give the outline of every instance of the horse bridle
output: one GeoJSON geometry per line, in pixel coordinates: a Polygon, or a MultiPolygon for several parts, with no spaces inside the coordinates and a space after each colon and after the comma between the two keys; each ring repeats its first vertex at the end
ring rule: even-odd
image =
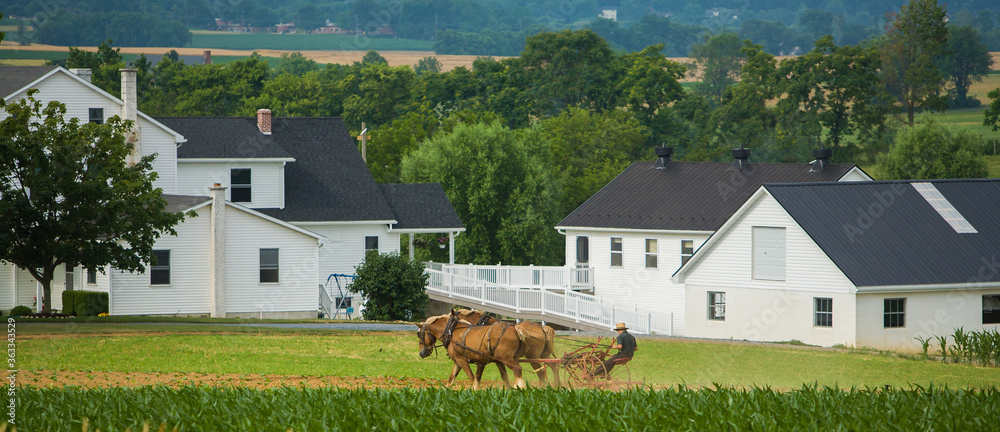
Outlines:
{"type": "MultiPolygon", "coordinates": [[[[427,323],[422,323],[418,332],[418,337],[420,341],[422,347],[425,343],[425,336],[429,331],[427,323]]],[[[435,343],[431,343],[431,348],[434,352],[435,356],[437,356],[437,347],[446,347],[447,345],[443,343],[442,339],[437,339],[435,343]],[[441,342],[440,345],[436,342],[441,342]]]]}

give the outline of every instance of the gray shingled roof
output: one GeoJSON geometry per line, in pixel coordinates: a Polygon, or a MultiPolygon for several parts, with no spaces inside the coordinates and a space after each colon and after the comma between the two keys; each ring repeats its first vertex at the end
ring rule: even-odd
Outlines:
{"type": "Polygon", "coordinates": [[[958,234],[944,219],[913,187],[910,181],[809,184],[767,184],[766,189],[856,286],[877,286],[1000,282],[1000,179],[982,180],[949,180],[929,181],[979,233],[958,234]]]}
{"type": "Polygon", "coordinates": [[[24,87],[45,75],[58,66],[0,66],[0,98],[5,98],[24,87]]]}
{"type": "Polygon", "coordinates": [[[409,229],[434,229],[451,230],[463,228],[463,224],[447,197],[442,187],[437,183],[423,183],[421,184],[380,184],[379,186],[382,192],[396,216],[398,224],[394,225],[394,229],[404,230],[409,229]]]}
{"type": "Polygon", "coordinates": [[[177,154],[179,158],[291,158],[290,154],[278,144],[274,136],[263,135],[257,127],[256,118],[236,117],[159,117],[155,119],[184,136],[187,141],[178,148],[177,154]]]}
{"type": "Polygon", "coordinates": [[[836,181],[853,168],[854,164],[831,164],[823,172],[809,173],[811,166],[807,164],[753,163],[750,171],[729,171],[731,163],[695,162],[669,162],[663,170],[654,169],[654,162],[636,162],[560,222],[559,227],[587,227],[662,230],[716,231],[763,183],[820,182],[836,181]]]}
{"type": "Polygon", "coordinates": [[[211,200],[211,197],[201,196],[171,195],[164,194],[162,196],[167,202],[166,211],[173,213],[181,212],[211,200]]]}

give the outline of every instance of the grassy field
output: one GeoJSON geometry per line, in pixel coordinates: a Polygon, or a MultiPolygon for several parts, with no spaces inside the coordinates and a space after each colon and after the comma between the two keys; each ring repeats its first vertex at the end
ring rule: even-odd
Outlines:
{"type": "Polygon", "coordinates": [[[309,50],[358,50],[365,51],[369,49],[395,51],[432,51],[434,41],[411,40],[380,37],[356,37],[352,35],[328,34],[293,34],[285,35],[270,33],[234,33],[212,32],[192,32],[192,42],[186,47],[202,48],[248,50],[261,50],[266,49],[304,51],[309,50]]]}
{"type": "MultiPolygon", "coordinates": [[[[68,51],[40,51],[18,50],[0,50],[0,63],[4,64],[25,65],[41,65],[50,60],[66,59],[68,55],[68,51]],[[34,60],[29,64],[23,62],[26,60],[34,60]],[[16,63],[14,60],[22,61],[16,63]]],[[[227,63],[246,58],[245,56],[231,56],[213,55],[212,58],[213,63],[227,63]]],[[[131,63],[138,57],[138,54],[121,54],[125,61],[131,63]]],[[[271,57],[264,57],[269,63],[273,67],[281,61],[281,58],[271,57]]],[[[168,48],[152,48],[159,53],[164,53],[170,50],[168,48]]]]}
{"type": "MultiPolygon", "coordinates": [[[[174,372],[213,374],[269,374],[303,376],[388,377],[437,380],[448,376],[451,364],[443,352],[426,359],[419,359],[416,335],[411,332],[365,332],[301,330],[189,325],[23,324],[18,325],[18,368],[41,375],[54,371],[95,371],[167,373],[174,372]]],[[[783,345],[677,339],[639,339],[640,350],[630,365],[633,380],[654,386],[673,386],[681,384],[703,388],[717,384],[729,386],[769,386],[776,389],[796,389],[807,383],[840,388],[923,385],[945,385],[955,388],[981,388],[995,386],[1000,380],[1000,368],[982,367],[927,361],[870,351],[824,349],[783,345]]],[[[572,350],[572,342],[560,337],[556,353],[572,350]]],[[[499,380],[496,368],[489,367],[484,379],[499,380]]]]}

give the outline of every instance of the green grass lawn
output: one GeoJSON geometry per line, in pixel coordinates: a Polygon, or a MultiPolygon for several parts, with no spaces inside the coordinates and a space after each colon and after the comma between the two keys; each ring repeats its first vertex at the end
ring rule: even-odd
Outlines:
{"type": "MultiPolygon", "coordinates": [[[[102,371],[127,372],[178,372],[370,377],[446,378],[452,364],[443,351],[426,359],[419,359],[415,332],[363,332],[193,326],[66,324],[20,324],[18,328],[18,368],[25,370],[102,371]],[[81,337],[82,333],[104,333],[81,337]],[[45,338],[31,335],[48,334],[45,338]]],[[[782,345],[693,340],[639,339],[640,351],[630,364],[634,380],[652,385],[727,386],[767,386],[780,389],[794,389],[806,384],[837,387],[870,386],[946,385],[954,388],[991,387],[1000,381],[1000,368],[947,364],[867,351],[823,349],[782,345]]],[[[569,341],[560,338],[556,351],[560,354],[574,349],[569,341]]],[[[500,379],[492,365],[484,376],[488,380],[500,379]]]]}
{"type": "Polygon", "coordinates": [[[430,41],[399,39],[380,37],[356,37],[352,35],[330,34],[291,34],[285,35],[270,33],[199,33],[192,33],[192,41],[187,47],[245,50],[271,49],[300,51],[313,50],[366,50],[415,51],[432,51],[434,42],[430,41]]]}

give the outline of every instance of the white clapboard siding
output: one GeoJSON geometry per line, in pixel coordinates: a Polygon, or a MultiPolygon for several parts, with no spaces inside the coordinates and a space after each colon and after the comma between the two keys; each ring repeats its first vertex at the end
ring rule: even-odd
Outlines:
{"type": "Polygon", "coordinates": [[[628,232],[612,233],[600,231],[568,230],[566,234],[566,257],[570,266],[576,266],[576,237],[589,236],[589,266],[594,268],[595,295],[611,299],[620,304],[635,304],[642,308],[664,313],[674,313],[673,335],[684,335],[685,292],[683,284],[673,284],[671,277],[681,264],[681,241],[692,240],[695,250],[708,238],[705,234],[681,234],[666,232],[650,232],[646,233],[628,232]],[[611,267],[611,237],[621,237],[623,241],[623,267],[611,267]],[[657,268],[646,268],[646,239],[657,239],[657,268]]]}
{"type": "Polygon", "coordinates": [[[333,222],[328,224],[303,226],[301,227],[325,236],[327,240],[319,252],[319,262],[318,283],[324,284],[330,274],[346,274],[353,275],[357,266],[363,262],[365,254],[365,236],[379,236],[379,251],[382,253],[399,252],[400,237],[398,233],[388,231],[387,225],[381,224],[337,224],[333,222]]]}
{"type": "Polygon", "coordinates": [[[198,210],[199,217],[189,217],[182,223],[176,226],[177,236],[164,236],[157,240],[154,250],[170,250],[170,273],[171,281],[170,285],[149,285],[149,274],[127,273],[112,270],[111,293],[111,315],[176,314],[210,314],[210,296],[208,283],[210,276],[210,249],[209,235],[211,220],[211,207],[207,206],[198,210]]]}
{"type": "Polygon", "coordinates": [[[728,229],[716,233],[716,243],[710,249],[699,251],[699,257],[684,277],[687,293],[687,336],[772,341],[796,339],[809,343],[823,345],[843,344],[852,345],[855,341],[854,305],[853,295],[855,288],[850,281],[781,207],[773,198],[765,194],[742,212],[728,229]],[[754,280],[752,271],[753,227],[785,227],[785,281],[754,280]],[[814,301],[815,297],[834,298],[834,328],[814,327],[814,301]],[[724,292],[726,296],[726,319],[722,321],[708,320],[708,291],[724,292]]]}
{"type": "Polygon", "coordinates": [[[22,305],[30,307],[36,303],[35,299],[40,291],[39,285],[35,279],[25,270],[19,269],[17,275],[17,305],[22,305]]]}
{"type": "Polygon", "coordinates": [[[699,259],[685,277],[685,282],[690,285],[768,289],[800,290],[839,293],[854,292],[853,284],[770,195],[764,195],[761,200],[753,204],[728,232],[716,234],[723,235],[711,250],[699,259]],[[752,230],[755,227],[786,227],[786,266],[785,281],[752,280],[752,230]]]}
{"type": "Polygon", "coordinates": [[[17,271],[14,265],[0,260],[0,310],[9,310],[15,306],[16,306],[15,297],[16,294],[15,289],[16,283],[15,279],[17,271]]]}
{"type": "MultiPolygon", "coordinates": [[[[89,108],[103,108],[105,120],[116,115],[121,116],[122,112],[121,102],[104,95],[63,73],[55,73],[33,87],[39,90],[34,97],[45,105],[52,101],[58,101],[66,105],[66,119],[77,117],[83,123],[89,121],[89,108]]],[[[158,126],[140,117],[137,123],[141,131],[143,156],[158,154],[152,169],[160,176],[154,183],[154,187],[162,188],[165,193],[172,194],[176,193],[177,170],[176,165],[176,145],[174,137],[158,126]]],[[[22,98],[27,96],[26,90],[13,98],[22,98]]],[[[6,113],[0,112],[0,120],[6,117],[6,113]]]]}
{"type": "Polygon", "coordinates": [[[318,307],[318,287],[316,280],[318,257],[318,244],[317,239],[231,207],[226,210],[226,313],[316,311],[318,307]],[[279,248],[279,283],[260,283],[259,252],[261,248],[279,248]]]}
{"type": "Polygon", "coordinates": [[[251,208],[284,208],[283,192],[284,162],[229,162],[225,161],[215,162],[186,162],[181,158],[178,162],[178,194],[183,195],[205,196],[209,195],[209,188],[217,183],[227,188],[227,200],[231,198],[230,177],[230,170],[234,168],[251,168],[251,188],[252,202],[238,204],[251,208]]]}

